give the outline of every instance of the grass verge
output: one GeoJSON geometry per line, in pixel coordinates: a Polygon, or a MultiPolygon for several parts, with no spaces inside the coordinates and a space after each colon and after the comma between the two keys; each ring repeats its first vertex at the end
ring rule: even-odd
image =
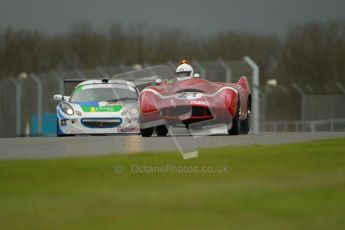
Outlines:
{"type": "Polygon", "coordinates": [[[115,155],[99,157],[85,157],[43,160],[14,160],[0,161],[0,228],[9,229],[90,229],[99,228],[124,229],[139,228],[146,229],[151,228],[178,229],[183,228],[206,229],[342,229],[345,225],[345,155],[344,151],[345,139],[337,139],[304,143],[266,146],[232,147],[213,149],[201,149],[198,158],[184,161],[178,153],[115,155]]]}

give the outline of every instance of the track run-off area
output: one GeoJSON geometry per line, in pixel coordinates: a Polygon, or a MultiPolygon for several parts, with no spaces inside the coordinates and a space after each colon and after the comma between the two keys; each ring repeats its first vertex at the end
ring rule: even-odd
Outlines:
{"type": "Polygon", "coordinates": [[[22,159],[45,158],[71,157],[76,156],[88,156],[114,154],[125,154],[141,152],[148,152],[177,151],[179,150],[176,142],[181,143],[181,147],[188,148],[188,145],[193,145],[194,148],[215,148],[229,146],[264,145],[305,142],[307,141],[328,139],[345,137],[345,132],[307,132],[303,133],[299,132],[297,133],[265,133],[233,136],[225,135],[199,136],[186,136],[178,135],[175,137],[170,136],[164,137],[156,137],[144,138],[139,135],[123,136],[84,136],[62,137],[33,137],[11,138],[0,138],[0,160],[7,159],[22,159]]]}

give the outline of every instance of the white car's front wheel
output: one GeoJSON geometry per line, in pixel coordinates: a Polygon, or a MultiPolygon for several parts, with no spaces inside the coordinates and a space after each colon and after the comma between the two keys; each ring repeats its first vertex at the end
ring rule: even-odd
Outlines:
{"type": "Polygon", "coordinates": [[[63,137],[64,135],[61,131],[59,124],[59,120],[57,117],[56,126],[56,136],[59,137],[63,137]]]}

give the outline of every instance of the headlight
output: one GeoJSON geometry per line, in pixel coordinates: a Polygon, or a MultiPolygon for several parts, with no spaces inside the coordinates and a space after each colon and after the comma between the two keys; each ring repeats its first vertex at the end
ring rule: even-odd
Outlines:
{"type": "Polygon", "coordinates": [[[124,106],[124,108],[121,114],[122,116],[137,117],[139,115],[139,111],[137,107],[138,106],[130,106],[126,105],[128,106],[124,106]]]}
{"type": "Polygon", "coordinates": [[[138,115],[139,113],[139,111],[137,107],[133,107],[129,110],[129,114],[132,115],[138,115]]]}
{"type": "Polygon", "coordinates": [[[72,106],[66,103],[62,103],[61,105],[61,109],[67,114],[69,115],[73,115],[74,114],[74,110],[73,110],[72,106]]]}

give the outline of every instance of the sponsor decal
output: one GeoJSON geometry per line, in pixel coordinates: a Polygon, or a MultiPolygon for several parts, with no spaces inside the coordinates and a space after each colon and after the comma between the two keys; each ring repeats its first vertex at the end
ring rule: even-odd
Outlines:
{"type": "Polygon", "coordinates": [[[67,124],[67,120],[65,119],[61,119],[60,122],[61,126],[66,126],[67,124]]]}
{"type": "Polygon", "coordinates": [[[122,110],[123,106],[122,104],[119,104],[110,106],[109,105],[103,106],[93,106],[81,105],[82,110],[85,112],[120,112],[122,110]]]}
{"type": "Polygon", "coordinates": [[[209,105],[209,102],[207,101],[191,101],[191,104],[194,105],[209,105]]]}
{"type": "Polygon", "coordinates": [[[104,101],[102,102],[98,102],[98,105],[101,106],[106,106],[110,103],[104,101]]]}
{"type": "Polygon", "coordinates": [[[107,88],[107,89],[111,88],[116,90],[117,89],[126,89],[135,92],[136,90],[135,88],[129,85],[117,84],[113,84],[109,83],[105,84],[100,84],[101,83],[97,84],[90,84],[81,86],[76,90],[81,90],[92,89],[96,88],[99,89],[103,89],[107,88]]]}
{"type": "Polygon", "coordinates": [[[98,88],[114,88],[114,86],[110,84],[90,84],[88,85],[83,85],[82,88],[83,90],[87,89],[98,88]]]}
{"type": "Polygon", "coordinates": [[[139,132],[138,128],[133,126],[128,126],[130,127],[120,127],[118,128],[119,132],[139,132]]]}

